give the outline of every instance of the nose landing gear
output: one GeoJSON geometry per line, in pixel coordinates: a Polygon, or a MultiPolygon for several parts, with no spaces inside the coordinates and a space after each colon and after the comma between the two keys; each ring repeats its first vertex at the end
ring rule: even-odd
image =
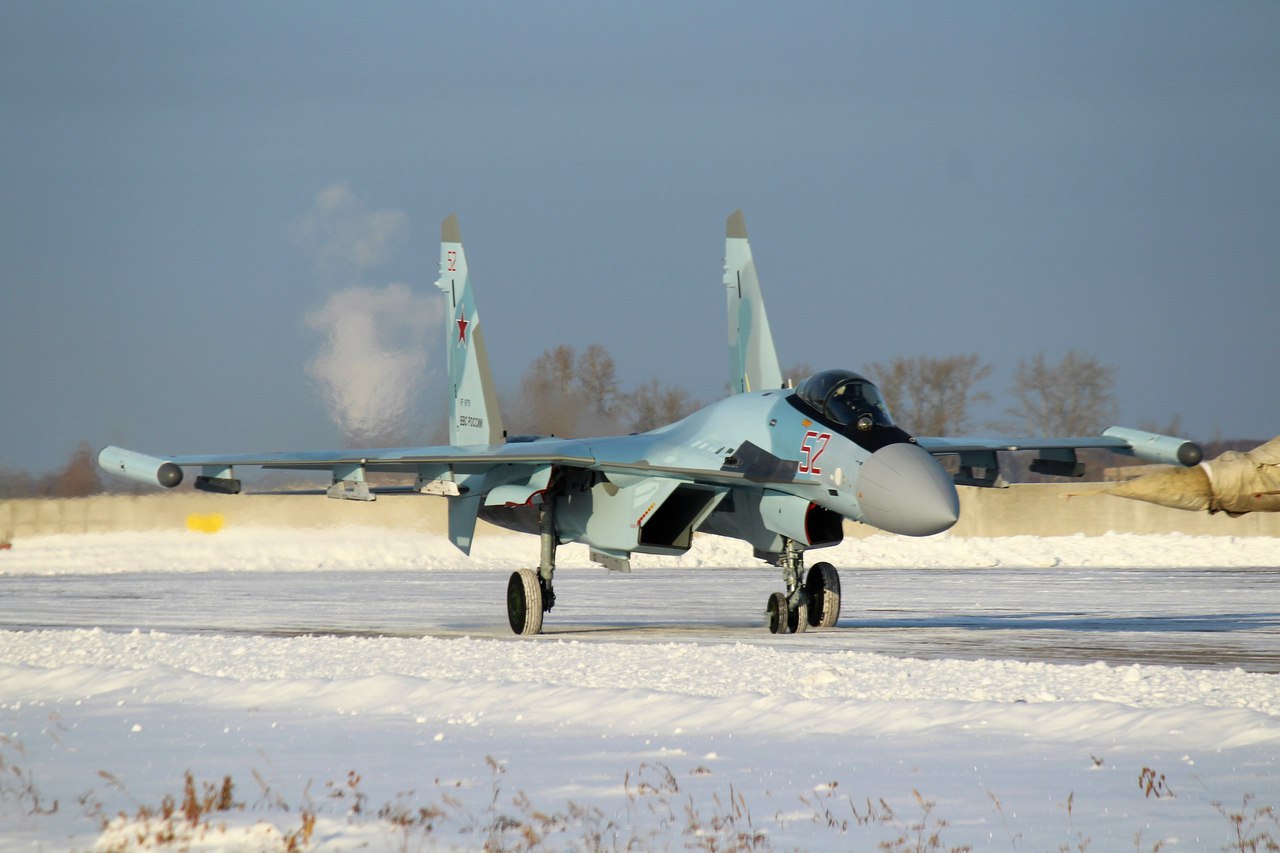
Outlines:
{"type": "Polygon", "coordinates": [[[797,608],[791,608],[786,595],[782,592],[775,592],[770,595],[767,606],[768,625],[770,632],[774,634],[799,633],[805,630],[808,624],[808,613],[807,604],[804,600],[800,601],[797,608]]]}
{"type": "Polygon", "coordinates": [[[784,539],[784,549],[778,561],[783,570],[786,592],[775,592],[770,595],[766,608],[768,628],[772,634],[802,633],[809,627],[833,627],[838,620],[841,603],[841,590],[838,572],[830,563],[823,562],[815,564],[806,575],[803,566],[803,549],[797,546],[793,540],[784,539]]]}

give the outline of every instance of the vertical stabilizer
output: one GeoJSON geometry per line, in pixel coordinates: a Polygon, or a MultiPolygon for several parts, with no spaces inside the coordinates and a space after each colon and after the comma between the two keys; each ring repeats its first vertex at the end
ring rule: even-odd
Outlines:
{"type": "Polygon", "coordinates": [[[730,386],[732,393],[780,388],[783,382],[746,231],[745,221],[741,209],[728,216],[726,231],[724,283],[727,291],[730,386]]]}
{"type": "Polygon", "coordinates": [[[449,378],[452,394],[449,411],[451,444],[456,445],[495,445],[504,443],[504,430],[480,321],[473,294],[456,215],[451,215],[442,222],[440,273],[436,285],[444,292],[446,301],[446,334],[449,378]]]}

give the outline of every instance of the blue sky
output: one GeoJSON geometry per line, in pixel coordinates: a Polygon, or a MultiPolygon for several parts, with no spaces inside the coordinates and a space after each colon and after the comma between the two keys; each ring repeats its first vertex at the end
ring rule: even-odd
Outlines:
{"type": "MultiPolygon", "coordinates": [[[[51,3],[0,4],[0,467],[58,468],[80,440],[163,453],[325,448],[343,441],[314,366],[331,350],[321,318],[349,290],[435,300],[439,220],[458,212],[499,384],[515,389],[529,359],[555,344],[605,344],[629,387],[656,376],[710,400],[722,391],[726,369],[721,263],[724,217],[744,208],[782,362],[857,368],[896,356],[975,353],[993,365],[991,418],[1000,416],[1018,359],[1078,350],[1114,367],[1122,423],[1180,421],[1192,439],[1280,434],[1280,163],[1280,3],[462,3],[51,3]]],[[[412,324],[434,314],[387,309],[397,370],[425,376],[404,413],[423,441],[439,416],[441,338],[412,324]]]]}

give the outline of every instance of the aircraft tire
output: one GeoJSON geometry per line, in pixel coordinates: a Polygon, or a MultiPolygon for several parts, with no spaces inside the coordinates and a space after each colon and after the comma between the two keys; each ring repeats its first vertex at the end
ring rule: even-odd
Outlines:
{"type": "Polygon", "coordinates": [[[835,626],[839,617],[841,608],[841,589],[838,571],[830,563],[820,562],[813,565],[806,576],[805,587],[806,597],[808,601],[808,622],[810,626],[828,628],[835,626]]]}
{"type": "Polygon", "coordinates": [[[781,592],[775,592],[770,595],[767,606],[768,620],[767,624],[770,632],[775,635],[789,632],[790,615],[786,595],[781,592]]]}
{"type": "Polygon", "coordinates": [[[515,634],[526,636],[541,633],[543,613],[542,588],[538,574],[533,570],[521,569],[513,573],[509,580],[507,592],[507,610],[510,626],[515,634]]]}
{"type": "Polygon", "coordinates": [[[798,633],[803,633],[810,623],[809,616],[809,610],[807,602],[802,598],[797,608],[790,610],[788,617],[788,632],[793,634],[798,633]]]}

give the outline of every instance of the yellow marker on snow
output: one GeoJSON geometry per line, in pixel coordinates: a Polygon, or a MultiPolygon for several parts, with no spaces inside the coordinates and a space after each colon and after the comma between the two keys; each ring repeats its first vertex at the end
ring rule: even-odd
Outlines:
{"type": "Polygon", "coordinates": [[[188,530],[210,534],[219,532],[224,524],[224,518],[222,514],[215,513],[206,515],[193,513],[188,515],[186,522],[188,530]]]}

